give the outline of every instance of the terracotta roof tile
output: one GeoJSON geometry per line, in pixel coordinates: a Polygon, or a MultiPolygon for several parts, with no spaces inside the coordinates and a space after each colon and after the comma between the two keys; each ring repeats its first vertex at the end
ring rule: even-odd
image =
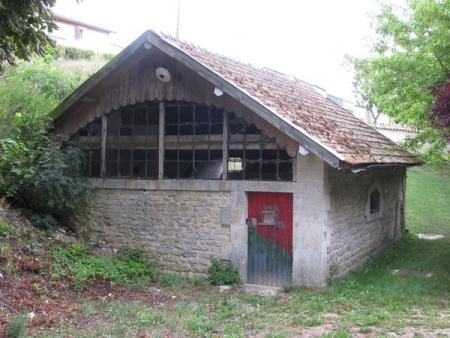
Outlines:
{"type": "Polygon", "coordinates": [[[402,149],[398,145],[358,119],[352,114],[332,101],[322,96],[313,86],[292,77],[267,69],[258,69],[251,65],[243,63],[184,42],[169,36],[163,36],[166,40],[194,58],[199,62],[217,73],[230,82],[234,83],[238,88],[247,93],[280,116],[286,119],[310,136],[339,154],[347,163],[360,165],[393,163],[402,164],[417,164],[422,162],[414,156],[402,149]]]}

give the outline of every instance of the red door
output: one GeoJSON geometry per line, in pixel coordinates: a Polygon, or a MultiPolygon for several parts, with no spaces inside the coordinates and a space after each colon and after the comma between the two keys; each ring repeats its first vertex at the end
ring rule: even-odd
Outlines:
{"type": "Polygon", "coordinates": [[[248,264],[247,283],[252,284],[275,286],[282,286],[291,283],[292,277],[292,251],[293,197],[291,193],[272,193],[248,192],[248,217],[247,221],[248,229],[248,264]]]}

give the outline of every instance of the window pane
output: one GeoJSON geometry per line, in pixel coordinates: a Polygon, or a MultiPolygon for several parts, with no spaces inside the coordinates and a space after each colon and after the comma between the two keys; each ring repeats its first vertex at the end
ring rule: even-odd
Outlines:
{"type": "Polygon", "coordinates": [[[127,161],[131,160],[131,150],[129,149],[121,149],[120,152],[120,160],[123,161],[127,161]]]}
{"type": "Polygon", "coordinates": [[[133,177],[144,178],[145,176],[145,162],[133,162],[133,177]]]}
{"type": "Polygon", "coordinates": [[[108,161],[106,163],[106,176],[109,177],[116,177],[118,176],[118,172],[117,165],[118,167],[118,162],[108,161]]]}
{"type": "Polygon", "coordinates": [[[119,175],[122,177],[130,177],[131,175],[130,165],[131,163],[127,161],[125,162],[120,162],[119,165],[119,175]]]}
{"type": "Polygon", "coordinates": [[[146,157],[146,150],[136,149],[134,149],[133,152],[133,160],[136,161],[145,161],[146,157]]]}

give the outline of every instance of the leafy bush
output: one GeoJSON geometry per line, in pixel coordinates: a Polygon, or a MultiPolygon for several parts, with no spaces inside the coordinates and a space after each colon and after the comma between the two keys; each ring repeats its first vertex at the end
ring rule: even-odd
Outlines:
{"type": "Polygon", "coordinates": [[[92,60],[97,57],[106,60],[111,60],[115,55],[108,53],[103,53],[97,54],[90,50],[87,50],[74,47],[68,46],[57,45],[56,48],[49,48],[49,52],[47,56],[47,61],[49,58],[49,56],[56,59],[63,58],[61,59],[76,60],[92,60]]]}
{"type": "Polygon", "coordinates": [[[156,264],[147,260],[139,250],[127,250],[119,252],[111,258],[98,256],[89,254],[87,248],[79,244],[71,244],[64,248],[59,246],[51,253],[56,262],[53,275],[56,276],[66,276],[78,286],[96,278],[100,278],[114,282],[121,285],[129,285],[134,284],[144,279],[153,281],[157,279],[158,271],[156,264]]]}
{"type": "Polygon", "coordinates": [[[216,285],[236,285],[241,283],[240,277],[238,272],[236,268],[232,265],[230,261],[226,262],[220,260],[212,256],[208,257],[211,263],[211,265],[208,270],[210,276],[210,280],[211,284],[216,285]]]}
{"type": "Polygon", "coordinates": [[[89,214],[88,210],[91,202],[92,192],[89,185],[81,178],[82,152],[74,147],[67,147],[63,149],[57,140],[48,135],[47,131],[51,126],[48,114],[81,80],[78,75],[70,75],[45,62],[39,60],[29,64],[22,63],[16,68],[8,67],[6,73],[0,80],[0,195],[6,196],[14,204],[31,209],[34,213],[32,219],[36,225],[46,228],[51,228],[58,224],[74,227],[86,221],[89,214]]]}
{"type": "Polygon", "coordinates": [[[27,207],[36,213],[31,217],[37,226],[48,228],[52,228],[58,223],[72,227],[84,221],[89,212],[92,190],[89,184],[81,178],[82,154],[80,150],[69,146],[63,150],[56,144],[52,145],[49,139],[47,147],[41,147],[31,150],[23,143],[10,139],[0,140],[0,194],[5,196],[17,205],[27,207]]]}

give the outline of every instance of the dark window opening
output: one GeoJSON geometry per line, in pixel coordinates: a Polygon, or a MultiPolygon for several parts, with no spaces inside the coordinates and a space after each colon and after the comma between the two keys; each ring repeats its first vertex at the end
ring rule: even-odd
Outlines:
{"type": "Polygon", "coordinates": [[[147,178],[154,179],[158,177],[158,172],[157,168],[158,164],[159,120],[159,103],[155,101],[136,105],[111,112],[107,117],[106,161],[106,177],[137,178],[147,178]]]}
{"type": "Polygon", "coordinates": [[[220,179],[222,176],[223,143],[222,145],[223,133],[223,110],[200,104],[196,104],[185,102],[172,102],[166,103],[165,109],[165,122],[164,129],[165,133],[164,156],[164,177],[174,179],[220,179]]]}
{"type": "Polygon", "coordinates": [[[92,122],[88,124],[84,127],[80,129],[77,133],[72,136],[69,142],[76,144],[82,149],[84,153],[82,169],[82,175],[86,177],[100,177],[101,167],[101,118],[97,118],[92,122]]]}
{"type": "Polygon", "coordinates": [[[370,197],[370,214],[372,214],[380,212],[381,198],[381,197],[380,193],[378,189],[375,189],[371,192],[370,197]]]}
{"type": "Polygon", "coordinates": [[[284,180],[288,181],[293,179],[293,159],[287,154],[286,150],[278,146],[274,138],[267,136],[264,131],[259,129],[253,124],[246,122],[244,118],[239,118],[231,112],[229,120],[229,133],[228,137],[229,143],[229,152],[227,161],[228,167],[228,179],[263,180],[284,180]]]}
{"type": "MultiPolygon", "coordinates": [[[[222,178],[223,170],[223,160],[227,161],[227,179],[252,180],[293,181],[293,159],[287,153],[286,149],[277,144],[275,138],[268,136],[254,124],[246,122],[244,118],[239,118],[233,113],[227,113],[229,118],[228,133],[228,154],[223,154],[223,109],[184,101],[164,101],[164,144],[159,144],[160,101],[153,101],[118,109],[107,114],[105,161],[105,178],[116,178],[157,179],[161,170],[165,179],[202,179],[217,180],[222,178]],[[159,168],[160,145],[163,150],[162,168],[159,168]]],[[[101,118],[98,118],[77,132],[73,139],[86,149],[86,157],[84,175],[90,177],[101,177],[101,118]]]]}

